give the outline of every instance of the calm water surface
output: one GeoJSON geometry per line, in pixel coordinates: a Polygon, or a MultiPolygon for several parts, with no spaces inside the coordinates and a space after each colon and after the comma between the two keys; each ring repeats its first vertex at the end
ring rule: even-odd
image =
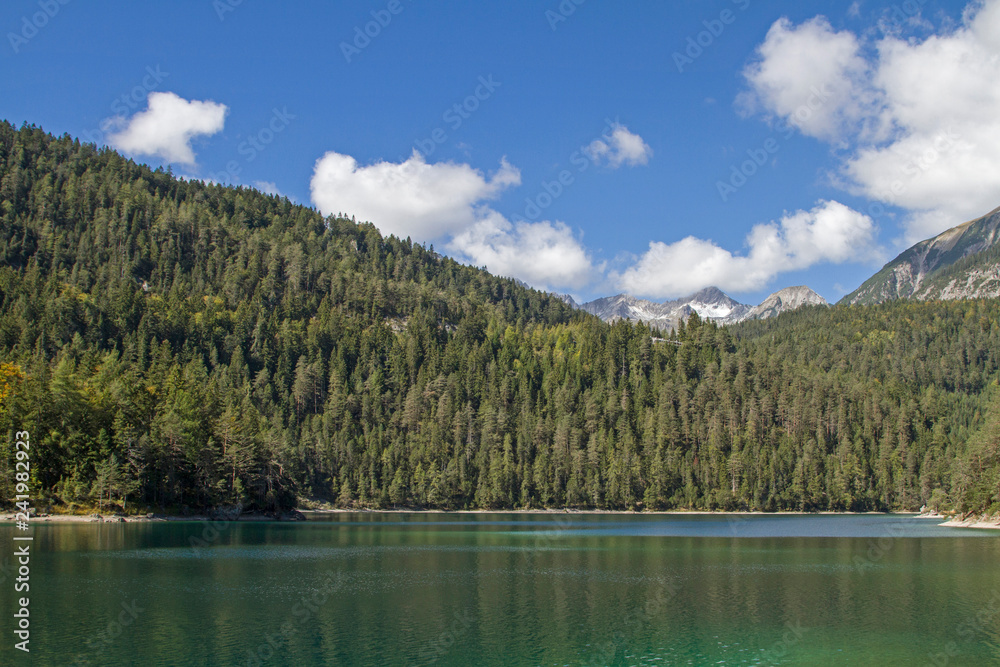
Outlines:
{"type": "MultiPolygon", "coordinates": [[[[1000,531],[940,528],[935,521],[902,515],[824,516],[676,516],[351,513],[296,523],[230,523],[217,533],[203,523],[35,525],[31,577],[31,655],[27,658],[12,648],[13,573],[0,571],[4,642],[0,650],[2,665],[283,665],[981,665],[1000,664],[1000,531]]],[[[12,526],[0,524],[0,563],[10,568],[12,526]]]]}

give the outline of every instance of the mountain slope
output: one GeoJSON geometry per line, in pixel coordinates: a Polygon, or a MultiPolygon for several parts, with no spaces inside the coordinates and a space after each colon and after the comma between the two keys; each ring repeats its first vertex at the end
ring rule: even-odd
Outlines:
{"type": "Polygon", "coordinates": [[[959,225],[935,237],[916,244],[902,253],[840,302],[844,304],[871,304],[901,298],[912,298],[920,300],[943,299],[990,298],[1000,296],[1000,207],[982,217],[959,225]]]}
{"type": "MultiPolygon", "coordinates": [[[[32,495],[43,505],[110,503],[144,512],[228,504],[273,509],[316,498],[344,507],[699,509],[915,509],[935,499],[962,511],[981,510],[996,502],[992,429],[977,443],[969,434],[989,423],[983,402],[1000,391],[1000,300],[893,303],[861,308],[810,308],[724,328],[694,316],[666,342],[643,324],[600,321],[551,297],[438,256],[421,246],[380,235],[374,226],[331,217],[252,190],[182,181],[93,146],[0,122],[0,388],[0,504],[15,498],[12,431],[31,432],[32,495]]],[[[722,316],[733,307],[716,291],[706,291],[683,304],[722,316]]]]}
{"type": "MultiPolygon", "coordinates": [[[[31,466],[40,490],[68,501],[88,498],[97,479],[126,480],[100,492],[163,506],[203,506],[225,501],[267,509],[295,504],[295,494],[337,496],[343,487],[353,499],[371,495],[372,464],[393,475],[383,461],[365,464],[392,440],[383,433],[408,396],[419,396],[430,381],[439,393],[447,376],[478,378],[482,387],[451,399],[447,410],[460,410],[492,385],[483,380],[502,332],[585,321],[605,325],[550,296],[440,256],[421,245],[381,235],[373,225],[330,216],[254,190],[181,180],[131,161],[110,150],[0,121],[0,360],[23,369],[24,381],[12,399],[0,404],[0,432],[28,427],[42,450],[31,466]],[[469,355],[489,338],[490,358],[469,355]]],[[[0,475],[0,497],[13,498],[12,473],[0,475]]],[[[0,442],[0,472],[10,458],[0,442]]]]}

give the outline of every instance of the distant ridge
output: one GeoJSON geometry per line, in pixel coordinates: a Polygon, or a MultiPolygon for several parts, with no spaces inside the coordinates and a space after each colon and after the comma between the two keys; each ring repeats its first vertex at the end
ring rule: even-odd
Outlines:
{"type": "Polygon", "coordinates": [[[770,295],[760,304],[751,309],[744,319],[765,319],[776,316],[784,312],[795,310],[806,305],[828,305],[827,301],[813,290],[805,286],[795,286],[782,289],[770,295]]]}
{"type": "Polygon", "coordinates": [[[622,319],[643,322],[664,330],[677,329],[681,321],[685,321],[694,313],[698,313],[699,317],[724,325],[733,324],[749,319],[764,319],[807,305],[827,305],[827,301],[807,286],[787,287],[772,294],[760,304],[755,306],[739,303],[716,287],[709,287],[683,298],[659,303],[622,294],[598,299],[579,305],[568,295],[559,295],[568,304],[592,314],[607,322],[612,322],[622,319]]]}

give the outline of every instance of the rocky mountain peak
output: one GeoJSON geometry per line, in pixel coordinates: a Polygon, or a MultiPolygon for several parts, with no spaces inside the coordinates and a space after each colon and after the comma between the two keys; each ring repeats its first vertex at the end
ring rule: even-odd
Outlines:
{"type": "Polygon", "coordinates": [[[807,286],[795,286],[782,289],[770,295],[760,304],[751,309],[746,319],[764,319],[775,316],[783,312],[794,310],[806,305],[829,305],[825,299],[807,286]]]}
{"type": "Polygon", "coordinates": [[[840,302],[849,304],[871,304],[900,298],[933,299],[990,298],[1000,296],[1000,207],[982,217],[959,225],[909,248],[883,267],[880,271],[840,302]]]}
{"type": "Polygon", "coordinates": [[[692,313],[698,313],[699,317],[721,324],[734,324],[747,319],[763,319],[810,304],[826,304],[826,300],[807,287],[803,286],[786,288],[769,296],[762,304],[755,306],[740,303],[718,288],[711,286],[685,297],[659,303],[622,294],[597,299],[583,304],[577,307],[609,322],[624,319],[643,322],[667,331],[678,328],[680,322],[689,318],[692,313]]]}

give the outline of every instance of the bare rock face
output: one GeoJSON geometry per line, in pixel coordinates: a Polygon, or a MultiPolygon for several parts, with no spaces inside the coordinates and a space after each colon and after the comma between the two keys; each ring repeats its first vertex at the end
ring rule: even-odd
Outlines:
{"type": "Polygon", "coordinates": [[[211,519],[218,521],[234,521],[238,520],[243,512],[243,508],[242,504],[238,503],[234,505],[221,505],[213,508],[208,512],[211,519]]]}
{"type": "Polygon", "coordinates": [[[870,304],[902,298],[911,298],[919,300],[948,299],[995,298],[1000,296],[1000,207],[983,217],[964,223],[911,247],[887,264],[875,275],[840,302],[847,304],[870,304]]]}
{"type": "Polygon", "coordinates": [[[709,287],[689,296],[674,300],[658,303],[624,294],[599,299],[583,304],[580,309],[595,315],[608,322],[624,319],[643,322],[664,330],[676,329],[681,321],[687,319],[695,311],[702,318],[726,324],[738,321],[750,310],[749,306],[739,303],[715,287],[709,287]]]}

